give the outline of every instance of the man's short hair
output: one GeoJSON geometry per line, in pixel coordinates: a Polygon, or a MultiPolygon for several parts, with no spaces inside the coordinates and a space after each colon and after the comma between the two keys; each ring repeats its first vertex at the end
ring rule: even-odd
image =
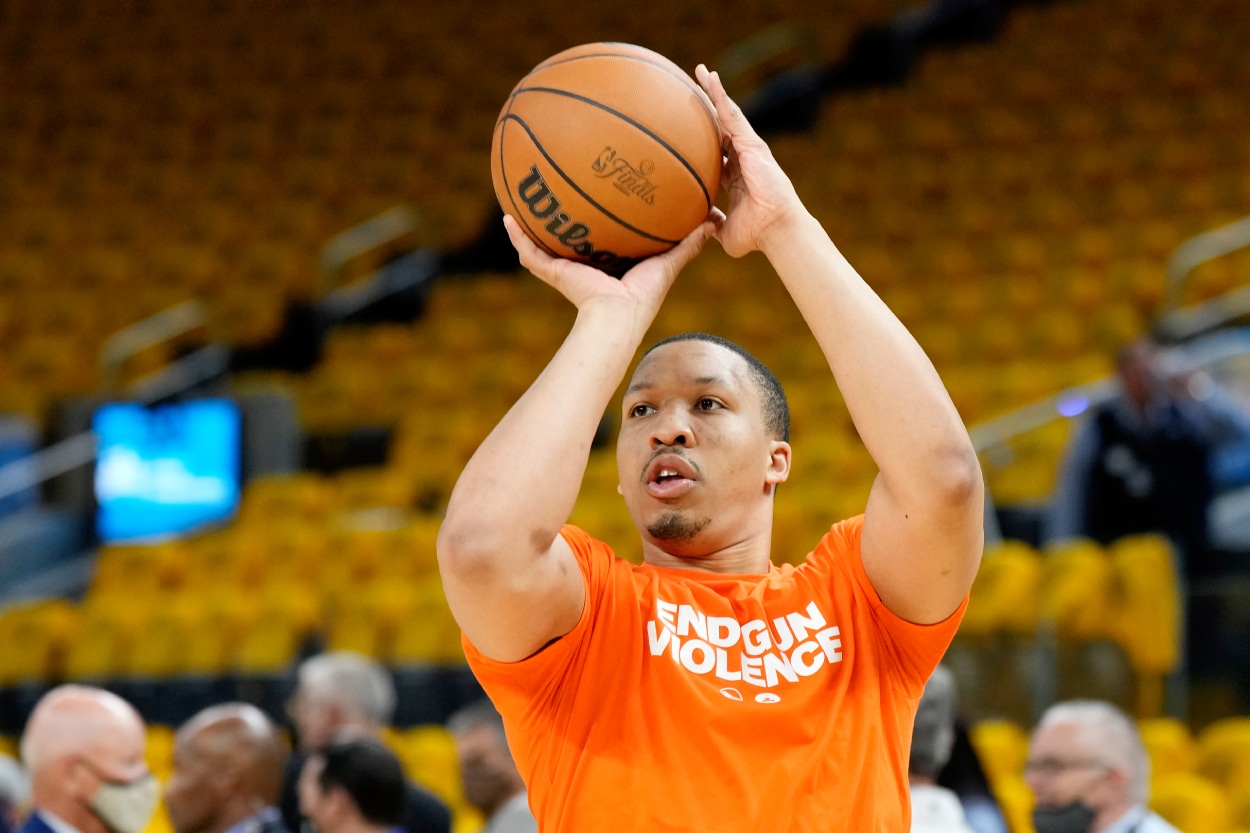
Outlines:
{"type": "Polygon", "coordinates": [[[394,684],[387,670],[368,657],[351,651],[339,651],[317,655],[305,661],[300,667],[298,673],[299,687],[307,693],[333,702],[378,726],[389,725],[394,714],[396,699],[394,684]]]}
{"type": "Polygon", "coordinates": [[[375,739],[357,738],[331,744],[313,755],[322,759],[323,765],[318,776],[318,783],[323,792],[338,787],[348,794],[365,820],[376,826],[395,827],[402,823],[406,814],[407,786],[401,764],[393,752],[375,739]]]}
{"type": "Polygon", "coordinates": [[[1039,722],[1039,727],[1056,723],[1076,723],[1091,732],[1103,762],[1110,766],[1123,769],[1126,773],[1130,797],[1137,803],[1146,803],[1149,796],[1149,759],[1134,721],[1120,709],[1106,701],[1088,700],[1072,700],[1054,704],[1044,712],[1039,722]]]}
{"type": "Polygon", "coordinates": [[[787,399],[782,386],[778,379],[766,365],[740,345],[718,336],[701,332],[687,332],[664,338],[649,347],[643,355],[643,359],[659,347],[676,342],[689,341],[700,341],[720,346],[737,354],[747,363],[751,378],[760,394],[765,428],[777,439],[788,442],[790,438],[790,415],[787,399]]]}
{"type": "Polygon", "coordinates": [[[949,761],[954,740],[954,730],[956,715],[956,688],[953,674],[946,668],[940,665],[935,668],[926,685],[917,709],[913,730],[908,772],[935,780],[949,761]]]}
{"type": "Polygon", "coordinates": [[[496,733],[501,745],[510,758],[512,753],[508,747],[503,719],[491,700],[487,698],[481,698],[457,710],[447,721],[447,727],[450,732],[457,734],[471,730],[481,726],[489,726],[496,733]]]}

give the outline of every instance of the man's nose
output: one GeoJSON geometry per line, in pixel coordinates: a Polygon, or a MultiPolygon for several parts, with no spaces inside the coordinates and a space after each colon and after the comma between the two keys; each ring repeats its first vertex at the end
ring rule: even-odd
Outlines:
{"type": "Polygon", "coordinates": [[[652,426],[651,443],[654,448],[665,446],[676,446],[687,447],[693,443],[693,436],[689,422],[683,410],[677,407],[669,407],[657,414],[652,426]]]}

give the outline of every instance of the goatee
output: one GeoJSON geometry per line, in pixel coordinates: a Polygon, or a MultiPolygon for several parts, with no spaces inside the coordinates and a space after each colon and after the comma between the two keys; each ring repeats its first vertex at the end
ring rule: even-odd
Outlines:
{"type": "Polygon", "coordinates": [[[691,519],[679,513],[671,512],[661,516],[647,527],[647,531],[652,538],[659,541],[688,541],[693,539],[709,522],[711,518],[691,519]]]}

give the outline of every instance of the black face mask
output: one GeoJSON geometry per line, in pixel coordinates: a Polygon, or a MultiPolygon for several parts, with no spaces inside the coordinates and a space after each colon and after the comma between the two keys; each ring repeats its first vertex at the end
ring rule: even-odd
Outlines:
{"type": "Polygon", "coordinates": [[[1095,811],[1078,800],[1067,805],[1053,808],[1035,808],[1031,814],[1036,833],[1089,833],[1095,817],[1095,811]]]}

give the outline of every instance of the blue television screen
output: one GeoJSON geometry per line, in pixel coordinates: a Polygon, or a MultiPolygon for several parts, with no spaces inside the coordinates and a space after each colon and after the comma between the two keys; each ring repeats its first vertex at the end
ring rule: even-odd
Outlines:
{"type": "Polygon", "coordinates": [[[236,403],[221,399],[200,399],[153,407],[132,403],[113,403],[97,409],[92,426],[98,440],[98,454],[94,478],[98,536],[105,542],[168,538],[233,516],[241,489],[241,416],[236,403]]]}

